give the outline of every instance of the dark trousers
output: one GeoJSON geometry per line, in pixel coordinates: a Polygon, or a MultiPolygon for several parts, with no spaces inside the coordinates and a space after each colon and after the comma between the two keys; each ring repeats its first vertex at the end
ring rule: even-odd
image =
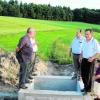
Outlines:
{"type": "Polygon", "coordinates": [[[31,64],[31,59],[28,63],[26,75],[26,77],[25,81],[27,82],[29,78],[30,74],[31,64]]]}
{"type": "Polygon", "coordinates": [[[75,74],[79,76],[80,76],[81,72],[81,68],[80,67],[81,65],[79,61],[80,54],[73,54],[73,61],[75,70],[75,74]]]}
{"type": "Polygon", "coordinates": [[[29,66],[29,61],[25,61],[27,62],[20,62],[20,66],[19,77],[19,85],[25,84],[25,83],[27,76],[27,70],[29,66]]]}
{"type": "Polygon", "coordinates": [[[33,71],[34,71],[34,67],[36,58],[36,53],[33,53],[32,56],[29,68],[28,67],[27,77],[30,77],[31,76],[33,71]]]}
{"type": "Polygon", "coordinates": [[[81,68],[81,74],[84,85],[85,91],[87,92],[91,92],[91,91],[93,84],[93,80],[92,80],[94,73],[94,69],[95,61],[91,62],[87,61],[89,60],[84,58],[82,59],[81,68]]]}

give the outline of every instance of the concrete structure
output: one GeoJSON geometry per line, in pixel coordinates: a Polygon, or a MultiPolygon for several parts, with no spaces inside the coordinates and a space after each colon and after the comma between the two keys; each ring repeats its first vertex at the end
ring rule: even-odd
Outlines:
{"type": "Polygon", "coordinates": [[[88,96],[84,97],[81,92],[80,90],[80,86],[78,81],[76,80],[72,80],[71,77],[61,76],[35,76],[33,80],[32,84],[28,84],[27,87],[28,85],[28,89],[23,90],[23,89],[20,90],[18,94],[18,100],[92,100],[94,99],[90,98],[90,96],[88,96]]]}

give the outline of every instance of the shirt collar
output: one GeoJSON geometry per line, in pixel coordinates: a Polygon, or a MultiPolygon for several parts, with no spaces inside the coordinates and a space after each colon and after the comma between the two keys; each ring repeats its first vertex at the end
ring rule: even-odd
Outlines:
{"type": "Polygon", "coordinates": [[[92,36],[91,40],[87,41],[86,39],[86,42],[90,42],[93,41],[93,37],[92,36]]]}

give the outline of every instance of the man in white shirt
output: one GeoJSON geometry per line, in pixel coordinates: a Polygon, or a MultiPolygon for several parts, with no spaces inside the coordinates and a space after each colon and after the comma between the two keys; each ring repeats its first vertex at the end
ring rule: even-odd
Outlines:
{"type": "Polygon", "coordinates": [[[92,88],[92,79],[94,74],[94,70],[95,60],[97,57],[99,53],[100,55],[100,46],[96,39],[94,39],[92,33],[93,35],[93,33],[92,29],[86,29],[85,32],[85,38],[86,38],[83,43],[82,52],[82,57],[81,70],[81,74],[84,85],[84,91],[85,93],[90,92],[91,92],[92,88]]]}
{"type": "Polygon", "coordinates": [[[70,57],[72,52],[73,60],[73,62],[75,70],[75,74],[74,78],[77,78],[77,75],[79,79],[80,75],[80,72],[81,74],[80,69],[80,62],[79,61],[80,55],[82,51],[82,46],[84,38],[82,35],[82,34],[81,30],[78,30],[77,34],[76,32],[76,35],[71,44],[70,51],[70,57]]]}
{"type": "MultiPolygon", "coordinates": [[[[36,54],[37,50],[38,50],[36,41],[35,40],[35,33],[36,35],[35,29],[32,28],[34,35],[31,39],[30,37],[30,44],[32,48],[32,52],[31,61],[31,65],[28,69],[27,74],[27,79],[33,79],[32,75],[33,76],[35,62],[36,58],[36,54]]],[[[31,26],[30,29],[31,31],[31,26]]]]}
{"type": "Polygon", "coordinates": [[[32,38],[31,37],[30,41],[32,45],[33,49],[32,47],[33,51],[32,56],[32,61],[31,66],[32,64],[31,69],[31,73],[30,71],[31,75],[35,75],[34,72],[34,68],[36,60],[36,53],[38,50],[37,44],[35,38],[36,37],[32,38]]]}

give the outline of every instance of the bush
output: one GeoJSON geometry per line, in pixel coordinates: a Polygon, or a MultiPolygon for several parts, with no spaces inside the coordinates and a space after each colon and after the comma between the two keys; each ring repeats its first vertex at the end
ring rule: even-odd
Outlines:
{"type": "Polygon", "coordinates": [[[100,33],[100,29],[94,28],[93,27],[93,31],[96,32],[100,33]]]}
{"type": "Polygon", "coordinates": [[[55,40],[53,44],[51,52],[51,56],[50,59],[54,62],[58,63],[59,64],[68,64],[72,62],[71,58],[69,58],[69,48],[65,42],[63,38],[59,38],[55,40]]]}

